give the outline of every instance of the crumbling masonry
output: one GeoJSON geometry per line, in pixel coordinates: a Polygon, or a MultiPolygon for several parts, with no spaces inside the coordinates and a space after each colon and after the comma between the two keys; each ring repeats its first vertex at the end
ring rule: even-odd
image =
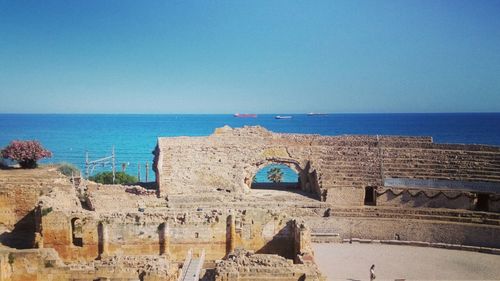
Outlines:
{"type": "Polygon", "coordinates": [[[437,144],[429,137],[357,136],[328,136],[273,133],[261,127],[249,127],[234,129],[226,126],[215,130],[213,135],[206,137],[159,138],[155,153],[155,167],[160,196],[190,192],[211,192],[215,190],[225,190],[238,193],[250,193],[251,180],[259,169],[271,163],[288,165],[299,174],[300,189],[313,195],[319,200],[339,206],[361,206],[365,204],[365,196],[368,190],[376,193],[372,202],[380,206],[420,206],[471,209],[487,207],[488,211],[500,212],[500,198],[497,194],[500,190],[500,148],[481,145],[437,144]],[[477,206],[478,197],[483,205],[477,206]]]}
{"type": "Polygon", "coordinates": [[[207,137],[158,138],[154,161],[158,187],[154,192],[138,186],[102,185],[84,181],[79,185],[58,173],[56,167],[45,167],[34,170],[0,170],[0,243],[0,281],[41,280],[181,280],[188,271],[189,259],[201,261],[203,280],[235,281],[240,280],[324,280],[315,263],[311,242],[329,242],[338,243],[360,239],[395,242],[423,246],[447,247],[500,254],[500,147],[476,145],[437,144],[427,137],[349,136],[330,137],[315,135],[277,134],[260,127],[231,128],[223,126],[207,137]],[[271,163],[286,164],[299,174],[298,189],[251,189],[251,182],[257,170],[271,163]]]}

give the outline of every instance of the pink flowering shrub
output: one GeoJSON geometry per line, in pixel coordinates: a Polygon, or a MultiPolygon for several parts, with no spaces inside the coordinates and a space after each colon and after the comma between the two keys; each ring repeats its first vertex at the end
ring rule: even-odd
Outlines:
{"type": "Polygon", "coordinates": [[[37,168],[37,161],[43,158],[48,158],[52,157],[52,153],[44,148],[42,146],[38,141],[34,140],[23,141],[19,140],[14,140],[6,147],[1,151],[1,156],[18,162],[22,168],[37,168]]]}

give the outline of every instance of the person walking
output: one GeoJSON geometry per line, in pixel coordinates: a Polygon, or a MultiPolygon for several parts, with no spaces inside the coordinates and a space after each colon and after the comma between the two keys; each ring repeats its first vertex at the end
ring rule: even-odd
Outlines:
{"type": "Polygon", "coordinates": [[[370,281],[372,281],[376,278],[375,273],[375,265],[373,264],[370,269],[370,281]]]}

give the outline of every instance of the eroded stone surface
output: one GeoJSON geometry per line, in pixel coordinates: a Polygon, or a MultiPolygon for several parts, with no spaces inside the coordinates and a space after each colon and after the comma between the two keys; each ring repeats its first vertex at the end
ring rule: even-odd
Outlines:
{"type": "Polygon", "coordinates": [[[88,280],[103,279],[176,280],[188,251],[205,252],[206,266],[215,269],[216,273],[211,279],[228,280],[323,280],[315,265],[311,241],[337,242],[353,238],[380,240],[397,239],[435,245],[467,245],[472,250],[484,247],[500,248],[500,234],[499,193],[492,193],[482,199],[489,212],[477,211],[479,196],[471,190],[424,189],[383,185],[383,179],[389,177],[483,181],[495,184],[499,182],[500,148],[484,146],[434,144],[430,138],[359,136],[328,137],[313,135],[276,134],[259,127],[234,129],[224,126],[208,137],[160,138],[156,152],[159,192],[136,186],[104,185],[83,181],[77,186],[56,171],[55,166],[32,170],[0,170],[0,241],[7,246],[30,249],[18,250],[7,247],[0,248],[0,281],[37,280],[88,280]],[[300,173],[300,189],[249,189],[249,182],[257,170],[270,163],[284,163],[300,173]],[[367,187],[372,188],[374,200],[371,205],[365,205],[367,187]]]}
{"type": "Polygon", "coordinates": [[[325,280],[315,265],[311,263],[298,265],[294,264],[292,260],[288,260],[278,255],[267,255],[257,254],[244,250],[238,249],[230,254],[226,260],[217,261],[215,269],[215,280],[220,281],[253,280],[280,280],[293,281],[306,280],[315,281],[325,280]]]}
{"type": "MultiPolygon", "coordinates": [[[[239,193],[245,193],[250,191],[251,180],[259,169],[271,163],[278,163],[287,165],[298,172],[300,179],[300,188],[321,200],[344,206],[360,206],[364,204],[365,187],[383,187],[385,178],[432,179],[463,181],[481,181],[495,183],[500,190],[500,148],[480,145],[440,144],[433,143],[431,137],[359,136],[326,136],[273,133],[261,127],[231,128],[227,126],[215,130],[214,134],[206,137],[177,137],[159,138],[155,153],[155,167],[160,195],[183,194],[187,192],[211,192],[217,190],[223,190],[239,193]]],[[[474,209],[474,200],[466,194],[456,202],[455,208],[474,209]]],[[[491,198],[489,204],[494,211],[498,211],[498,200],[491,198]]],[[[388,205],[398,204],[396,199],[388,205]]]]}

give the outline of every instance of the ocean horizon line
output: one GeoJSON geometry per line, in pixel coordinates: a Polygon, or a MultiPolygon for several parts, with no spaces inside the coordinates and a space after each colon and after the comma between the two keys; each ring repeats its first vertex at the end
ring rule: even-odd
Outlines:
{"type": "MultiPolygon", "coordinates": [[[[242,114],[270,115],[312,115],[316,116],[327,115],[392,115],[402,115],[406,114],[410,115],[415,114],[413,115],[421,114],[419,115],[430,114],[500,114],[500,112],[323,112],[289,113],[284,112],[266,113],[258,113],[250,112],[248,113],[244,113],[242,114]]],[[[0,112],[0,115],[99,115],[103,116],[108,115],[142,115],[155,116],[159,115],[170,116],[176,115],[211,116],[219,115],[222,116],[230,115],[234,115],[236,113],[101,113],[43,113],[39,113],[35,112],[31,113],[16,113],[8,112],[4,113],[0,112]]]]}

